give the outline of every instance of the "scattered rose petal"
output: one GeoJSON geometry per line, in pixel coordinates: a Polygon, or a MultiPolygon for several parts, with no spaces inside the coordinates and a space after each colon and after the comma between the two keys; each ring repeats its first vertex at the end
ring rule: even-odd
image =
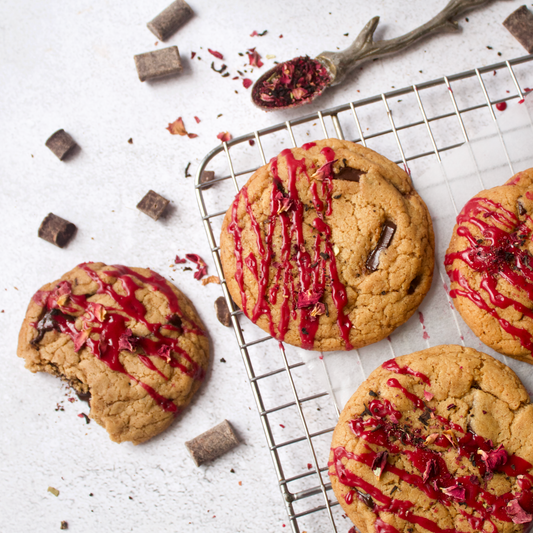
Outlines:
{"type": "Polygon", "coordinates": [[[261,61],[261,57],[259,53],[254,49],[256,48],[252,48],[246,51],[247,54],[249,59],[249,64],[254,67],[258,67],[259,68],[263,66],[263,62],[261,61]]]}
{"type": "Polygon", "coordinates": [[[255,140],[250,139],[249,142],[248,140],[250,146],[254,146],[255,144],[255,140]]]}
{"type": "Polygon", "coordinates": [[[253,83],[251,79],[246,78],[244,79],[243,80],[243,84],[244,88],[248,89],[253,83]]]}
{"type": "Polygon", "coordinates": [[[433,400],[434,394],[428,391],[424,391],[424,396],[427,402],[428,401],[433,400]]]}
{"type": "Polygon", "coordinates": [[[315,318],[326,313],[326,307],[324,303],[320,302],[318,302],[311,311],[310,316],[311,314],[311,317],[315,318]]]}
{"type": "Polygon", "coordinates": [[[88,424],[90,423],[90,420],[88,416],[84,413],[81,413],[77,415],[80,418],[84,418],[87,425],[88,424]]]}
{"type": "Polygon", "coordinates": [[[486,452],[482,450],[478,450],[478,454],[480,454],[487,467],[488,471],[494,471],[501,466],[505,465],[508,459],[508,455],[506,451],[501,444],[497,449],[492,451],[486,452]]]}
{"type": "Polygon", "coordinates": [[[318,303],[324,293],[323,289],[315,292],[311,289],[306,292],[301,291],[298,295],[297,308],[311,307],[318,303]]]}
{"type": "Polygon", "coordinates": [[[136,344],[137,344],[139,339],[133,334],[132,330],[128,328],[123,332],[119,338],[118,346],[119,350],[126,350],[132,352],[134,352],[136,344]]]}
{"type": "Polygon", "coordinates": [[[194,119],[195,119],[197,123],[200,123],[201,121],[199,117],[195,116],[194,115],[194,119]]]}
{"type": "Polygon", "coordinates": [[[176,255],[175,262],[175,264],[181,264],[186,263],[186,259],[185,258],[181,259],[178,255],[176,255]]]}
{"type": "Polygon", "coordinates": [[[262,31],[264,32],[258,33],[255,29],[250,36],[250,37],[259,36],[263,36],[267,34],[267,30],[262,31]]]}
{"type": "Polygon", "coordinates": [[[202,285],[204,286],[211,283],[219,284],[220,286],[220,279],[218,276],[212,275],[214,276],[210,276],[201,280],[202,281],[202,285]]]}
{"type": "Polygon", "coordinates": [[[507,513],[511,518],[514,523],[519,524],[527,523],[533,521],[533,515],[525,511],[520,504],[517,499],[514,499],[509,502],[506,508],[507,513]]]}
{"type": "Polygon", "coordinates": [[[217,138],[223,142],[227,142],[231,140],[232,139],[232,135],[228,132],[220,132],[217,136],[217,138]]]}
{"type": "Polygon", "coordinates": [[[194,59],[195,55],[196,57],[196,52],[192,51],[191,54],[191,60],[194,59]]]}
{"type": "Polygon", "coordinates": [[[208,48],[209,53],[216,57],[217,58],[222,60],[223,59],[223,55],[220,52],[212,50],[208,48]]]}
{"type": "Polygon", "coordinates": [[[207,275],[208,268],[206,264],[199,255],[195,254],[186,254],[186,258],[190,261],[196,264],[197,271],[193,274],[195,279],[200,280],[207,275]]]}
{"type": "Polygon", "coordinates": [[[449,487],[441,488],[442,492],[448,496],[458,500],[464,501],[466,497],[466,493],[465,488],[457,484],[449,487]]]}
{"type": "Polygon", "coordinates": [[[162,344],[159,348],[156,353],[157,353],[157,355],[163,358],[167,361],[167,363],[171,361],[171,354],[170,356],[171,349],[170,345],[162,344]]]}
{"type": "Polygon", "coordinates": [[[321,166],[311,177],[311,178],[315,178],[319,180],[323,180],[324,178],[332,176],[333,172],[333,164],[338,160],[334,160],[329,162],[328,162],[321,166]]]}
{"type": "Polygon", "coordinates": [[[187,132],[184,125],[183,121],[181,117],[180,117],[174,122],[169,124],[167,128],[166,129],[173,135],[178,135],[183,136],[187,135],[187,132]]]}
{"type": "Polygon", "coordinates": [[[198,135],[193,133],[189,133],[187,134],[188,138],[194,138],[198,137],[198,135]]]}
{"type": "Polygon", "coordinates": [[[426,465],[426,467],[423,474],[423,482],[426,483],[430,477],[436,476],[437,472],[437,463],[435,459],[431,458],[426,465]]]}
{"type": "Polygon", "coordinates": [[[377,454],[374,459],[371,467],[373,472],[375,476],[379,479],[384,471],[387,464],[388,451],[382,451],[377,454]]]}

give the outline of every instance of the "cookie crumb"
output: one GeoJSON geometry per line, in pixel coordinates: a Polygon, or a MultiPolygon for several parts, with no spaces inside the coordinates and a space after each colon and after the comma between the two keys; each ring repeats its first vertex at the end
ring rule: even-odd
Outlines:
{"type": "Polygon", "coordinates": [[[67,530],[68,528],[68,522],[66,521],[61,521],[60,525],[60,529],[63,530],[67,530]]]}
{"type": "Polygon", "coordinates": [[[58,497],[60,493],[60,491],[53,487],[49,486],[47,490],[55,496],[58,497]]]}

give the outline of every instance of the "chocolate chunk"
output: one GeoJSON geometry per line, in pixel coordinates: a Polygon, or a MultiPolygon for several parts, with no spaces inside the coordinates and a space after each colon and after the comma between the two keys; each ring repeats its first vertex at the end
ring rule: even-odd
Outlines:
{"type": "Polygon", "coordinates": [[[229,327],[232,325],[231,320],[231,313],[224,297],[222,296],[216,299],[214,304],[217,318],[222,325],[229,327]]]}
{"type": "Polygon", "coordinates": [[[182,327],[182,320],[180,316],[176,314],[172,314],[168,319],[169,324],[170,324],[179,329],[183,328],[182,327]]]}
{"type": "Polygon", "coordinates": [[[80,392],[75,389],[76,395],[78,396],[79,400],[87,402],[90,406],[91,394],[90,392],[80,392]]]}
{"type": "Polygon", "coordinates": [[[334,175],[334,179],[337,179],[349,181],[359,182],[361,176],[367,173],[366,172],[349,167],[343,167],[338,173],[334,175]]]}
{"type": "Polygon", "coordinates": [[[136,207],[141,211],[152,218],[157,221],[161,216],[165,210],[169,203],[169,201],[160,195],[156,193],[152,190],[150,190],[137,205],[136,207]]]}
{"type": "Polygon", "coordinates": [[[421,279],[421,277],[420,276],[416,276],[411,282],[409,287],[406,293],[410,295],[413,294],[420,283],[421,279]]]}
{"type": "Polygon", "coordinates": [[[49,213],[42,222],[38,230],[38,236],[43,239],[61,248],[62,248],[68,243],[75,233],[77,229],[75,225],[62,218],[57,216],[52,213],[49,213]]]}
{"type": "Polygon", "coordinates": [[[136,66],[139,78],[141,82],[151,79],[179,73],[182,69],[181,61],[177,45],[167,48],[134,56],[136,66]]]}
{"type": "Polygon", "coordinates": [[[506,18],[503,23],[505,27],[518,41],[527,51],[529,54],[533,53],[533,13],[524,5],[523,5],[506,18]]]}
{"type": "Polygon", "coordinates": [[[148,28],[159,40],[164,41],[174,33],[183,24],[192,17],[193,12],[189,5],[183,0],[176,0],[165,9],[151,21],[147,25],[148,28]]]}
{"type": "Polygon", "coordinates": [[[372,390],[370,390],[369,393],[370,396],[374,397],[378,397],[378,394],[372,390]]]}
{"type": "Polygon", "coordinates": [[[197,467],[208,461],[218,458],[236,446],[239,442],[234,432],[232,427],[228,421],[224,420],[223,422],[214,427],[195,438],[185,443],[185,445],[190,453],[197,467]]]}
{"type": "Polygon", "coordinates": [[[371,509],[373,509],[375,505],[374,502],[372,498],[369,494],[360,492],[361,491],[357,491],[357,495],[360,500],[368,507],[371,509]]]}
{"type": "Polygon", "coordinates": [[[523,205],[520,201],[517,201],[517,206],[519,215],[522,216],[526,214],[527,212],[527,211],[523,205]]]}
{"type": "Polygon", "coordinates": [[[39,321],[36,326],[37,333],[38,333],[36,337],[29,342],[35,347],[43,338],[45,333],[54,329],[59,330],[56,322],[53,317],[62,313],[56,309],[52,309],[47,311],[44,315],[39,321]]]}
{"type": "Polygon", "coordinates": [[[425,426],[427,426],[431,415],[431,411],[430,409],[426,407],[422,415],[418,417],[418,420],[425,426]]]}
{"type": "Polygon", "coordinates": [[[60,529],[63,530],[67,530],[68,528],[68,522],[66,521],[61,521],[60,525],[60,529]]]}
{"type": "Polygon", "coordinates": [[[62,129],[60,129],[50,136],[47,140],[45,144],[60,160],[63,160],[70,150],[76,146],[76,143],[70,135],[62,129]]]}
{"type": "MultiPolygon", "coordinates": [[[[214,171],[212,171],[204,170],[201,175],[200,178],[200,184],[206,184],[214,180],[215,179],[215,175],[214,171]]],[[[202,187],[204,190],[210,188],[214,184],[210,184],[203,187],[202,187]]]]}
{"type": "Polygon", "coordinates": [[[396,224],[391,221],[386,221],[383,227],[376,247],[372,251],[367,259],[365,265],[368,270],[372,272],[376,271],[379,265],[379,258],[381,251],[389,247],[397,227],[396,224]]]}

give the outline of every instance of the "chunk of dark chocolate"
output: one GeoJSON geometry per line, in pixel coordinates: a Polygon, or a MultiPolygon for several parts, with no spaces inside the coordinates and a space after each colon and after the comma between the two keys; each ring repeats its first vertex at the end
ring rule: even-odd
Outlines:
{"type": "Polygon", "coordinates": [[[517,206],[519,215],[522,216],[526,214],[527,212],[527,211],[523,205],[520,201],[517,201],[517,206]]]}
{"type": "MultiPolygon", "coordinates": [[[[206,184],[214,180],[215,179],[215,175],[214,171],[212,171],[204,170],[201,175],[200,178],[200,184],[206,184]]],[[[210,188],[214,184],[210,184],[208,185],[204,185],[204,187],[202,187],[204,190],[210,188]]]]}
{"type": "Polygon", "coordinates": [[[390,244],[397,228],[396,224],[391,221],[386,221],[382,229],[378,242],[376,246],[372,251],[366,261],[365,265],[368,270],[372,272],[376,271],[379,265],[379,257],[382,251],[390,246],[390,244]]]}
{"type": "Polygon", "coordinates": [[[62,218],[57,216],[52,213],[49,213],[42,222],[38,230],[38,236],[43,239],[61,248],[62,248],[68,243],[75,233],[77,229],[75,225],[62,218]]]}
{"type": "Polygon", "coordinates": [[[529,54],[533,53],[533,13],[524,5],[523,5],[506,18],[503,23],[505,27],[518,41],[527,51],[529,54]]]}
{"type": "Polygon", "coordinates": [[[157,221],[161,216],[170,202],[166,199],[152,190],[150,190],[137,205],[136,207],[141,211],[152,218],[157,221]]]}
{"type": "Polygon", "coordinates": [[[54,319],[54,316],[61,314],[57,309],[51,309],[45,313],[43,317],[39,320],[36,326],[37,336],[29,342],[31,345],[36,346],[43,338],[45,333],[54,329],[59,330],[57,323],[54,319]]]}
{"type": "Polygon", "coordinates": [[[141,82],[151,79],[179,73],[182,69],[181,59],[176,45],[171,47],[162,49],[155,51],[137,55],[134,58],[139,78],[141,82]]]}
{"type": "Polygon", "coordinates": [[[193,439],[184,443],[190,453],[197,467],[205,463],[221,456],[236,446],[239,442],[234,432],[232,427],[228,421],[224,420],[223,422],[214,427],[193,439]]]}
{"type": "Polygon", "coordinates": [[[216,299],[214,304],[217,318],[222,325],[229,327],[232,325],[231,320],[231,313],[224,297],[222,296],[216,299]]]}
{"type": "Polygon", "coordinates": [[[47,140],[45,144],[60,160],[63,160],[71,149],[73,149],[77,145],[70,134],[61,129],[51,135],[47,140]]]}
{"type": "Polygon", "coordinates": [[[192,17],[193,12],[189,5],[183,0],[176,0],[165,9],[151,21],[147,23],[147,26],[156,37],[162,41],[164,41],[174,33],[181,26],[192,17]]]}
{"type": "Polygon", "coordinates": [[[349,167],[344,167],[336,174],[334,174],[334,179],[337,179],[349,181],[359,182],[361,176],[367,173],[366,172],[349,167]]]}

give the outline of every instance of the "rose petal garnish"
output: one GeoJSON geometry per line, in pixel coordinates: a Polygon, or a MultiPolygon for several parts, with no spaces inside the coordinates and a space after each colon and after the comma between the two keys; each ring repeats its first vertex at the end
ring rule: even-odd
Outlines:
{"type": "Polygon", "coordinates": [[[482,459],[485,463],[488,470],[490,471],[494,471],[501,466],[505,465],[508,459],[508,454],[501,444],[497,449],[492,451],[486,452],[482,450],[478,450],[478,454],[480,454],[482,459]]]}
{"type": "Polygon", "coordinates": [[[373,472],[375,476],[379,479],[384,471],[387,464],[388,451],[383,451],[378,453],[374,459],[371,467],[373,472]]]}
{"type": "Polygon", "coordinates": [[[458,446],[457,439],[455,435],[452,430],[445,430],[443,433],[443,434],[448,440],[452,445],[455,448],[459,447],[458,446]]]}
{"type": "Polygon", "coordinates": [[[171,357],[170,353],[172,348],[168,345],[164,344],[159,347],[159,348],[156,352],[158,356],[163,358],[166,359],[167,363],[171,361],[171,357]]]}
{"type": "Polygon", "coordinates": [[[208,49],[209,53],[216,57],[217,58],[222,60],[223,59],[223,55],[220,52],[212,50],[209,47],[208,49]]]}
{"type": "Polygon", "coordinates": [[[328,177],[332,177],[333,175],[333,164],[338,160],[335,160],[328,162],[323,165],[311,176],[309,177],[314,178],[315,178],[319,180],[322,180],[328,177]]]}
{"type": "Polygon", "coordinates": [[[318,303],[322,297],[324,293],[324,289],[316,291],[311,289],[305,292],[303,291],[298,294],[297,308],[302,308],[311,307],[318,303]]]}
{"type": "Polygon", "coordinates": [[[257,51],[256,52],[255,47],[248,50],[247,54],[249,58],[249,64],[254,67],[258,67],[259,68],[263,66],[263,62],[261,61],[261,57],[257,51]]]}
{"type": "Polygon", "coordinates": [[[181,264],[186,263],[186,259],[185,258],[181,259],[178,255],[176,255],[175,262],[175,264],[181,264]]]}
{"type": "Polygon", "coordinates": [[[437,433],[433,433],[426,437],[424,444],[427,445],[432,444],[439,436],[439,434],[437,433]]]}
{"type": "Polygon", "coordinates": [[[172,123],[169,123],[168,127],[166,129],[173,135],[178,135],[183,136],[187,135],[187,132],[184,125],[183,121],[181,117],[180,116],[177,120],[172,123]]]}
{"type": "Polygon", "coordinates": [[[91,328],[88,329],[80,332],[78,334],[74,335],[74,348],[75,352],[78,352],[83,346],[87,340],[91,331],[91,328]]]}
{"type": "Polygon", "coordinates": [[[188,138],[194,138],[198,137],[198,135],[193,133],[189,133],[187,134],[188,138]]]}
{"type": "Polygon", "coordinates": [[[434,394],[428,391],[424,391],[424,396],[427,401],[433,400],[434,394]]]}
{"type": "Polygon", "coordinates": [[[194,119],[195,119],[197,123],[200,123],[201,121],[199,117],[195,116],[194,115],[194,119]]]}
{"type": "Polygon", "coordinates": [[[243,80],[243,84],[244,88],[248,89],[253,83],[251,79],[246,78],[244,79],[243,80]]]}
{"type": "Polygon", "coordinates": [[[126,350],[134,353],[135,347],[139,340],[139,338],[134,335],[131,329],[128,328],[123,332],[119,338],[118,346],[119,350],[126,350]]]}
{"type": "Polygon", "coordinates": [[[458,500],[464,501],[466,497],[466,493],[465,488],[461,486],[457,483],[456,485],[448,487],[441,487],[441,491],[448,496],[458,500]]]}
{"type": "Polygon", "coordinates": [[[196,52],[192,51],[191,54],[191,60],[194,59],[195,55],[196,57],[196,52]]]}
{"type": "Polygon", "coordinates": [[[195,254],[186,254],[186,258],[190,261],[196,264],[197,271],[193,274],[195,279],[200,280],[207,274],[208,269],[207,265],[199,255],[195,254]]]}
{"type": "Polygon", "coordinates": [[[220,132],[217,136],[217,138],[223,142],[227,142],[231,140],[232,139],[232,135],[228,132],[220,132]]]}
{"type": "Polygon", "coordinates": [[[423,482],[426,483],[430,477],[437,475],[437,463],[435,459],[431,458],[426,465],[426,467],[423,474],[423,482]]]}
{"type": "Polygon", "coordinates": [[[531,522],[533,519],[533,515],[525,511],[522,507],[517,499],[512,499],[508,504],[506,508],[506,512],[512,519],[513,523],[520,524],[531,522]]]}
{"type": "Polygon", "coordinates": [[[310,317],[316,317],[322,315],[326,313],[326,307],[324,303],[320,302],[317,302],[311,311],[310,315],[312,316],[310,317]]]}

